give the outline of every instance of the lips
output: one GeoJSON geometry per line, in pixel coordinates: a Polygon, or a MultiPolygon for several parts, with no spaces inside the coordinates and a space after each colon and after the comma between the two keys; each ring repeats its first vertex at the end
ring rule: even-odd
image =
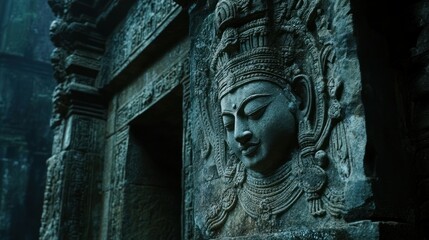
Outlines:
{"type": "Polygon", "coordinates": [[[256,152],[259,148],[259,143],[253,143],[251,144],[247,144],[244,146],[240,147],[240,150],[243,156],[250,157],[252,157],[256,152]]]}

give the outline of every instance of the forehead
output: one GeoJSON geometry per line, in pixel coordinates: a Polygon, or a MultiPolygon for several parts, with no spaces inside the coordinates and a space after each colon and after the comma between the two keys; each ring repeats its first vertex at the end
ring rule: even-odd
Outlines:
{"type": "Polygon", "coordinates": [[[263,81],[257,82],[252,82],[245,84],[226,94],[220,101],[222,109],[232,109],[233,104],[237,106],[248,97],[255,94],[275,94],[280,92],[283,90],[279,86],[269,82],[263,81]]]}

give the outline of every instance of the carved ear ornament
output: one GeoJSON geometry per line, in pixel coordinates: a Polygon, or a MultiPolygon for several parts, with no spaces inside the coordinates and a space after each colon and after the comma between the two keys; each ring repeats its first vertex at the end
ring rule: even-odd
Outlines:
{"type": "MultiPolygon", "coordinates": [[[[333,55],[331,45],[326,45],[320,52],[319,57],[315,57],[316,52],[309,51],[313,56],[307,59],[319,59],[315,73],[309,73],[312,75],[300,75],[295,78],[293,84],[296,88],[301,89],[301,93],[303,100],[301,111],[301,120],[299,124],[298,139],[300,147],[300,151],[298,163],[298,177],[301,187],[305,193],[309,206],[310,213],[315,216],[321,216],[325,214],[325,205],[329,206],[336,205],[332,208],[326,207],[331,215],[338,216],[343,208],[343,202],[338,201],[334,203],[325,194],[327,182],[327,174],[324,169],[328,164],[328,158],[326,153],[323,148],[326,146],[328,137],[331,136],[331,132],[336,123],[341,117],[341,105],[336,97],[338,88],[340,84],[338,79],[330,79],[326,85],[326,80],[328,60],[333,58],[328,56],[333,55]],[[332,209],[342,209],[337,211],[332,209]]],[[[315,41],[312,46],[316,46],[315,41]]]]}

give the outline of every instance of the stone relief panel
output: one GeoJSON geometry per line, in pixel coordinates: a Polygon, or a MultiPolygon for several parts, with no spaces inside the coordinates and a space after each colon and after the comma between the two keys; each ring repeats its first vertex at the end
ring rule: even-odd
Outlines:
{"type": "Polygon", "coordinates": [[[123,126],[128,123],[150,107],[167,94],[173,89],[177,86],[183,82],[183,80],[189,76],[189,68],[185,66],[189,66],[189,58],[185,55],[166,70],[156,79],[149,82],[144,87],[137,96],[135,96],[117,110],[116,121],[116,128],[119,128],[123,126]]]}
{"type": "Polygon", "coordinates": [[[351,207],[345,194],[350,184],[364,178],[362,162],[366,140],[362,106],[360,100],[360,80],[359,69],[352,32],[350,6],[348,0],[336,1],[323,0],[315,1],[277,1],[222,0],[217,2],[213,13],[203,18],[195,12],[194,18],[202,18],[199,25],[194,26],[191,61],[191,109],[195,109],[191,121],[200,123],[192,129],[192,137],[194,172],[194,194],[196,232],[203,238],[219,238],[298,230],[307,227],[314,229],[343,228],[347,225],[343,218],[351,207]]]}
{"type": "Polygon", "coordinates": [[[122,68],[144,50],[173,18],[171,17],[180,11],[180,6],[172,0],[151,1],[149,0],[139,0],[129,11],[129,13],[124,21],[119,25],[118,30],[111,35],[106,44],[107,46],[105,56],[102,61],[102,66],[100,74],[100,79],[108,80],[118,74],[122,68]]]}

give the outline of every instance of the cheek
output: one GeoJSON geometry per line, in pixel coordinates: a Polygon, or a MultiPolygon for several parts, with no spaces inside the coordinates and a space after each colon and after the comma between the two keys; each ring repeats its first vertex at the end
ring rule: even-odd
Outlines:
{"type": "Polygon", "coordinates": [[[261,133],[261,138],[264,138],[265,141],[270,144],[275,144],[280,142],[286,144],[292,141],[295,136],[295,121],[293,116],[289,112],[281,111],[272,116],[265,119],[261,123],[261,128],[263,129],[261,133]]]}
{"type": "Polygon", "coordinates": [[[278,139],[276,140],[284,142],[284,147],[288,148],[292,143],[296,141],[297,136],[296,135],[295,118],[289,113],[283,117],[278,123],[281,127],[279,130],[279,133],[277,137],[278,139]]]}

